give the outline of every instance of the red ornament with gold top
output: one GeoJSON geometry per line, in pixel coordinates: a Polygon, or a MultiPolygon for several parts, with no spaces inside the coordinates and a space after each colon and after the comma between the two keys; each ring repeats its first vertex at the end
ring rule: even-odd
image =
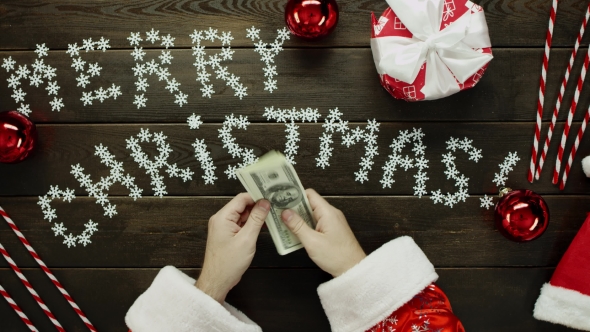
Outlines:
{"type": "Polygon", "coordinates": [[[339,13],[338,6],[335,0],[289,0],[285,10],[285,21],[290,31],[296,36],[307,39],[314,39],[326,36],[332,32],[337,25],[339,13]]]}
{"type": "Polygon", "coordinates": [[[15,163],[24,160],[30,153],[36,145],[37,135],[35,124],[22,114],[15,111],[9,111],[0,113],[0,162],[5,163],[15,163]]]}
{"type": "Polygon", "coordinates": [[[518,242],[524,242],[533,240],[542,235],[548,226],[549,218],[549,210],[546,203],[542,197],[534,192],[529,190],[513,190],[506,188],[501,190],[501,197],[495,208],[495,221],[497,229],[506,237],[511,240],[518,242]]]}

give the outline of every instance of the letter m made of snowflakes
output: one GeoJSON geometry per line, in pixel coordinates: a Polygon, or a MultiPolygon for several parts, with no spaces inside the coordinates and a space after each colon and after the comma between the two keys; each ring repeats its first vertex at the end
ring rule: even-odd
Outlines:
{"type": "Polygon", "coordinates": [[[378,154],[377,140],[379,129],[380,124],[375,120],[368,120],[366,128],[363,130],[358,126],[353,130],[349,128],[348,121],[341,120],[342,113],[336,108],[330,111],[323,125],[324,131],[320,139],[320,148],[319,157],[316,158],[316,166],[324,169],[330,166],[329,160],[332,156],[334,148],[331,146],[333,142],[333,134],[338,131],[342,136],[342,145],[346,145],[347,148],[363,141],[365,144],[365,154],[361,159],[359,164],[361,167],[358,171],[354,172],[356,181],[363,183],[368,180],[368,171],[372,169],[374,157],[378,154]]]}

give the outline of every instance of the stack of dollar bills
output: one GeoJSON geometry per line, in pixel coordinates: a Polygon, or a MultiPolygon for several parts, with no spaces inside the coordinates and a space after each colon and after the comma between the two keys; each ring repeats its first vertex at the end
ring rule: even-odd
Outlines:
{"type": "Polygon", "coordinates": [[[265,221],[277,250],[280,255],[288,254],[303,247],[298,238],[286,227],[281,218],[282,210],[291,209],[298,213],[311,228],[315,229],[316,222],[313,217],[312,210],[301,182],[293,167],[281,152],[271,151],[260,158],[258,162],[236,171],[237,176],[247,191],[255,201],[265,198],[271,203],[271,209],[265,221]]]}

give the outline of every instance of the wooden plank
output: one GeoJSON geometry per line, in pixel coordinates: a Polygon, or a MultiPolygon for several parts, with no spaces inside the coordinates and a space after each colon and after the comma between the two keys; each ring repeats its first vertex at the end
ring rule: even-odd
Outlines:
{"type": "MultiPolygon", "coordinates": [[[[126,39],[131,31],[146,31],[153,27],[165,34],[171,33],[176,38],[176,47],[192,47],[188,35],[195,29],[206,29],[210,27],[233,32],[235,39],[232,46],[252,46],[252,42],[246,38],[246,29],[254,25],[262,30],[263,40],[274,40],[273,31],[284,26],[284,8],[286,1],[246,0],[226,3],[211,0],[191,1],[169,1],[164,4],[145,0],[138,0],[122,2],[111,0],[98,2],[69,0],[35,3],[12,0],[0,3],[0,45],[6,49],[33,49],[36,43],[48,43],[51,48],[65,49],[68,43],[81,42],[83,38],[104,36],[110,39],[113,46],[117,48],[130,47],[126,39]],[[27,33],[26,38],[22,38],[23,33],[27,33]]],[[[536,46],[541,48],[544,44],[551,1],[503,0],[475,0],[484,8],[493,46],[536,46]]],[[[378,16],[387,6],[385,1],[360,0],[339,0],[340,16],[338,26],[332,36],[314,43],[294,39],[289,45],[310,47],[341,46],[369,46],[370,30],[370,13],[375,12],[378,16]]],[[[586,6],[583,0],[560,1],[556,22],[554,46],[573,46],[586,6]]]]}
{"type": "MultiPolygon", "coordinates": [[[[475,88],[435,101],[411,103],[393,98],[381,87],[374,66],[370,49],[288,49],[276,56],[278,90],[271,94],[264,90],[263,65],[254,50],[237,49],[233,61],[223,63],[247,88],[248,95],[242,100],[234,96],[234,91],[222,81],[215,79],[215,73],[209,69],[216,94],[211,98],[202,97],[191,50],[174,50],[170,73],[181,85],[180,90],[188,96],[188,104],[181,108],[175,103],[175,96],[165,89],[166,84],[153,75],[147,76],[148,87],[146,92],[137,92],[132,68],[135,63],[129,51],[115,50],[80,54],[84,61],[97,63],[103,68],[100,77],[92,77],[87,88],[78,87],[71,58],[62,51],[50,53],[45,62],[57,68],[57,82],[61,88],[58,94],[66,106],[59,112],[53,112],[49,102],[54,98],[47,95],[46,82],[37,88],[22,79],[21,86],[26,93],[25,102],[31,105],[33,121],[37,123],[89,123],[134,122],[183,123],[192,112],[201,115],[206,122],[221,121],[231,113],[247,115],[250,121],[266,121],[263,108],[273,106],[280,108],[305,107],[318,108],[325,115],[330,108],[339,107],[346,115],[347,121],[364,121],[368,118],[375,118],[380,121],[535,121],[535,107],[538,96],[538,81],[543,53],[543,49],[496,49],[489,69],[475,88]],[[114,100],[108,99],[101,103],[97,100],[87,106],[81,101],[82,93],[113,85],[120,85],[123,95],[114,100]],[[148,99],[146,107],[139,109],[133,104],[135,95],[144,94],[148,99]]],[[[570,52],[567,48],[552,51],[547,87],[545,120],[549,121],[570,52]]],[[[566,91],[560,120],[565,120],[582,62],[582,56],[573,68],[571,83],[566,91]]],[[[9,89],[6,82],[0,85],[1,110],[15,109],[19,106],[12,97],[14,89],[9,89]]],[[[0,52],[0,59],[10,56],[20,65],[35,63],[36,53],[29,52],[0,52]]],[[[581,120],[585,109],[590,102],[590,94],[583,92],[575,120],[581,120]]],[[[144,60],[158,59],[160,51],[147,51],[144,60]]],[[[0,81],[4,82],[12,73],[1,70],[0,81]]],[[[588,80],[585,92],[590,85],[588,80]]]]}
{"type": "MultiPolygon", "coordinates": [[[[89,198],[78,198],[69,204],[57,202],[51,206],[57,210],[58,219],[54,222],[63,222],[70,232],[77,234],[84,229],[83,224],[89,219],[97,222],[99,231],[93,235],[91,244],[86,247],[66,248],[61,237],[55,237],[50,224],[45,220],[35,198],[1,198],[0,204],[14,219],[34,247],[51,267],[156,267],[168,264],[186,267],[200,267],[204,256],[208,219],[229,201],[230,197],[189,197],[145,198],[134,202],[127,198],[111,197],[111,202],[117,206],[118,214],[112,220],[103,216],[102,209],[89,198]]],[[[479,197],[473,197],[452,209],[432,204],[427,198],[403,197],[327,197],[328,201],[343,211],[363,248],[370,253],[391,239],[404,235],[412,236],[436,266],[555,266],[582,224],[590,201],[590,196],[545,195],[551,214],[551,221],[545,234],[534,241],[524,244],[512,242],[504,238],[494,227],[493,210],[485,210],[479,207],[479,197]]],[[[258,250],[253,262],[253,267],[315,267],[303,250],[284,256],[278,255],[267,230],[263,229],[258,241],[258,250]]],[[[6,224],[0,222],[0,240],[21,267],[35,267],[35,263],[6,224]]],[[[2,260],[0,267],[9,267],[2,260]]]]}
{"type": "MultiPolygon", "coordinates": [[[[574,331],[561,326],[535,320],[532,316],[532,310],[542,285],[549,280],[552,270],[544,268],[516,269],[436,269],[440,277],[438,283],[450,299],[455,313],[461,320],[467,331],[544,331],[551,332],[574,331]]],[[[239,284],[230,292],[227,301],[245,313],[266,331],[329,331],[329,325],[316,293],[316,286],[330,279],[328,275],[318,269],[252,269],[247,271],[239,284]]],[[[110,331],[125,330],[124,316],[133,302],[150,284],[157,273],[157,269],[55,269],[56,274],[99,330],[110,331]]],[[[68,331],[84,331],[84,326],[42,273],[38,269],[24,272],[68,331]]],[[[50,323],[23,288],[10,270],[0,269],[2,283],[14,297],[34,323],[42,330],[52,330],[50,323]]],[[[10,331],[27,331],[23,324],[3,300],[0,304],[0,314],[3,318],[3,328],[10,331]]],[[[199,270],[191,269],[183,271],[194,277],[198,276],[199,270]]]]}
{"type": "MultiPolygon", "coordinates": [[[[360,169],[359,163],[364,155],[364,146],[358,144],[349,148],[341,144],[340,134],[334,134],[334,152],[328,168],[320,169],[316,165],[323,128],[321,124],[299,124],[300,138],[296,169],[304,185],[313,187],[323,194],[340,195],[413,195],[416,169],[409,169],[407,173],[400,169],[395,172],[392,188],[384,188],[380,181],[383,175],[383,167],[392,149],[388,147],[401,130],[422,128],[424,133],[425,158],[429,160],[427,192],[440,189],[444,192],[455,192],[454,182],[446,179],[442,155],[447,153],[445,142],[451,137],[468,137],[476,148],[482,149],[483,159],[477,163],[469,161],[466,152],[455,152],[457,169],[470,178],[468,188],[469,194],[496,194],[498,190],[492,181],[507,153],[516,151],[522,159],[510,174],[508,185],[517,188],[529,188],[543,194],[588,194],[590,183],[583,173],[579,160],[590,153],[588,141],[582,141],[565,190],[561,191],[550,182],[558,141],[554,140],[549,153],[547,165],[540,181],[530,184],[526,180],[534,123],[459,123],[450,125],[446,123],[382,123],[377,141],[379,155],[375,157],[373,169],[368,173],[369,181],[363,184],[354,181],[354,173],[360,169]]],[[[144,197],[153,195],[150,177],[135,162],[126,148],[125,139],[138,134],[141,128],[148,128],[153,132],[164,132],[173,151],[170,155],[169,164],[178,163],[178,167],[190,167],[195,173],[192,181],[184,182],[179,178],[169,179],[165,169],[161,170],[169,195],[233,195],[243,190],[240,183],[224,174],[228,166],[237,164],[238,160],[232,158],[218,138],[219,124],[206,124],[196,131],[184,124],[154,125],[39,125],[39,149],[33,156],[18,164],[0,164],[0,195],[34,196],[46,194],[51,184],[75,189],[77,195],[86,195],[70,172],[71,165],[80,164],[96,183],[110,172],[94,154],[94,146],[105,144],[117,160],[123,162],[125,171],[136,178],[135,182],[143,191],[144,197]],[[201,168],[191,145],[197,139],[205,139],[216,167],[215,175],[219,178],[214,185],[205,185],[201,168]]],[[[237,144],[253,150],[257,157],[272,149],[284,150],[286,137],[284,124],[252,124],[245,130],[233,130],[237,144]]],[[[129,191],[122,186],[114,185],[108,195],[128,195],[129,191]]],[[[144,150],[152,157],[155,153],[155,144],[142,143],[144,150]]],[[[402,153],[413,156],[412,147],[407,146],[402,153]]],[[[575,124],[571,131],[577,132],[579,125],[575,124]]],[[[556,128],[557,134],[563,129],[561,125],[556,128]]],[[[353,128],[358,123],[350,123],[353,128]]]]}

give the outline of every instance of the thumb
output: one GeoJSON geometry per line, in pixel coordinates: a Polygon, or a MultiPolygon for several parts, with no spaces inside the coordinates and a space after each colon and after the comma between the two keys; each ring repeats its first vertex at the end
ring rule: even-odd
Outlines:
{"type": "Polygon", "coordinates": [[[262,226],[263,226],[270,209],[270,201],[263,199],[258,201],[252,209],[246,222],[242,229],[245,233],[249,236],[257,237],[259,233],[262,226]]]}
{"type": "Polygon", "coordinates": [[[306,247],[312,237],[316,235],[316,231],[309,227],[309,226],[297,213],[290,209],[287,209],[282,212],[281,216],[284,222],[291,232],[295,234],[303,244],[306,247]]]}

